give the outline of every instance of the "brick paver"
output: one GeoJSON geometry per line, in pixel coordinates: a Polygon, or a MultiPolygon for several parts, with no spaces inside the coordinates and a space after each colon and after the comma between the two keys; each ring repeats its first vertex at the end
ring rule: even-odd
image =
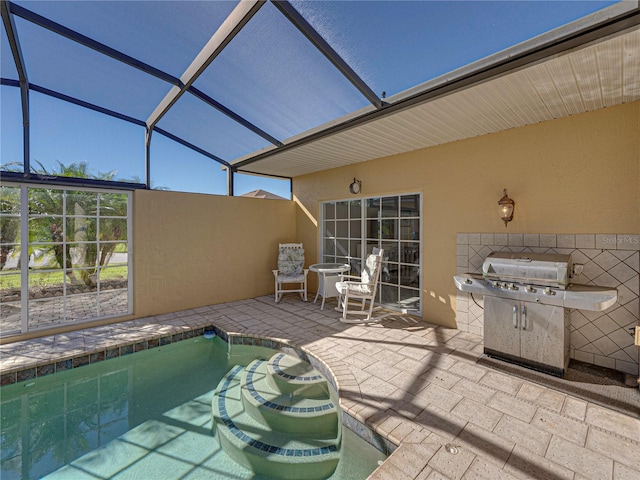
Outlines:
{"type": "Polygon", "coordinates": [[[281,339],[302,349],[324,363],[337,381],[343,410],[398,447],[383,465],[371,475],[372,480],[388,479],[431,480],[512,479],[559,480],[640,478],[640,418],[624,415],[546,387],[495,371],[475,362],[482,354],[482,339],[471,334],[429,324],[402,315],[388,315],[381,324],[359,325],[342,324],[331,304],[321,312],[318,305],[287,298],[277,305],[270,296],[205,307],[0,346],[0,370],[4,381],[15,374],[20,380],[47,370],[52,361],[67,365],[64,361],[70,358],[80,366],[88,354],[98,361],[120,348],[155,346],[164,337],[180,339],[190,331],[213,324],[229,333],[281,339]]]}

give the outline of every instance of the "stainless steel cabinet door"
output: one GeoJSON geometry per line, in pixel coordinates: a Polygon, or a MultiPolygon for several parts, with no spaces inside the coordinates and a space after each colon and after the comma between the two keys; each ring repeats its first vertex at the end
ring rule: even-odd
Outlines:
{"type": "Polygon", "coordinates": [[[520,302],[521,346],[521,358],[562,369],[565,367],[564,342],[565,333],[564,322],[564,308],[560,307],[539,304],[531,302],[520,302]]]}
{"type": "Polygon", "coordinates": [[[521,341],[520,318],[519,310],[520,302],[491,296],[485,296],[484,299],[484,342],[485,348],[511,355],[517,357],[521,357],[520,345],[521,341]]]}

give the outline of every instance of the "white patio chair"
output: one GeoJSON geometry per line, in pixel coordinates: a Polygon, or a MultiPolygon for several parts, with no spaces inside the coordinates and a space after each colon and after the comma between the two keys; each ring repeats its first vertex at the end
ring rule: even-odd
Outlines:
{"type": "Polygon", "coordinates": [[[378,282],[382,268],[383,249],[374,248],[374,252],[367,257],[361,276],[344,275],[340,275],[341,279],[336,284],[336,288],[339,293],[338,305],[337,310],[342,310],[342,322],[349,323],[365,323],[377,320],[372,317],[378,282]],[[347,315],[365,316],[361,319],[348,319],[347,315]],[[357,300],[361,300],[356,306],[357,300]]]}
{"type": "Polygon", "coordinates": [[[279,244],[278,265],[278,270],[272,270],[275,278],[275,301],[277,304],[285,293],[298,293],[303,301],[307,301],[307,278],[309,270],[304,268],[305,261],[303,243],[287,243],[285,244],[279,244]],[[297,288],[284,288],[288,284],[296,284],[297,288]]]}

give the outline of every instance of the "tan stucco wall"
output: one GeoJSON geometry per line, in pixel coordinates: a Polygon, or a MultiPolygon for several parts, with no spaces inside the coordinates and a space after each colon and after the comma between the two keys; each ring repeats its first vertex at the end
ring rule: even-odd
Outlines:
{"type": "Polygon", "coordinates": [[[274,292],[272,269],[276,268],[278,243],[292,242],[296,240],[295,202],[287,201],[143,190],[135,192],[133,202],[133,235],[134,317],[140,317],[265,295],[274,292]]]}
{"type": "Polygon", "coordinates": [[[434,323],[455,327],[455,289],[452,279],[456,269],[456,232],[535,233],[640,233],[640,101],[628,104],[479,137],[296,178],[293,182],[294,199],[298,202],[297,225],[298,239],[305,242],[307,253],[317,259],[319,205],[321,201],[352,198],[347,188],[354,176],[362,181],[362,196],[423,192],[423,318],[434,323]],[[497,203],[504,187],[516,203],[514,219],[506,229],[497,214],[497,203]]]}

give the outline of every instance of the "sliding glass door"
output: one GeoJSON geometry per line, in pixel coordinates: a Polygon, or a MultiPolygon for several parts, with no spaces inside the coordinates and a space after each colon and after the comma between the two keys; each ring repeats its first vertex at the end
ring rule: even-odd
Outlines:
{"type": "Polygon", "coordinates": [[[351,265],[351,274],[360,275],[364,260],[374,247],[384,248],[383,270],[378,291],[378,303],[388,308],[418,315],[421,314],[421,276],[420,272],[421,244],[421,193],[392,196],[374,197],[349,200],[326,202],[321,205],[321,257],[323,262],[347,263],[351,265]]]}
{"type": "Polygon", "coordinates": [[[47,187],[3,184],[0,190],[0,326],[2,336],[13,335],[70,323],[87,321],[130,314],[132,310],[130,290],[130,271],[131,193],[122,191],[47,187]]]}

